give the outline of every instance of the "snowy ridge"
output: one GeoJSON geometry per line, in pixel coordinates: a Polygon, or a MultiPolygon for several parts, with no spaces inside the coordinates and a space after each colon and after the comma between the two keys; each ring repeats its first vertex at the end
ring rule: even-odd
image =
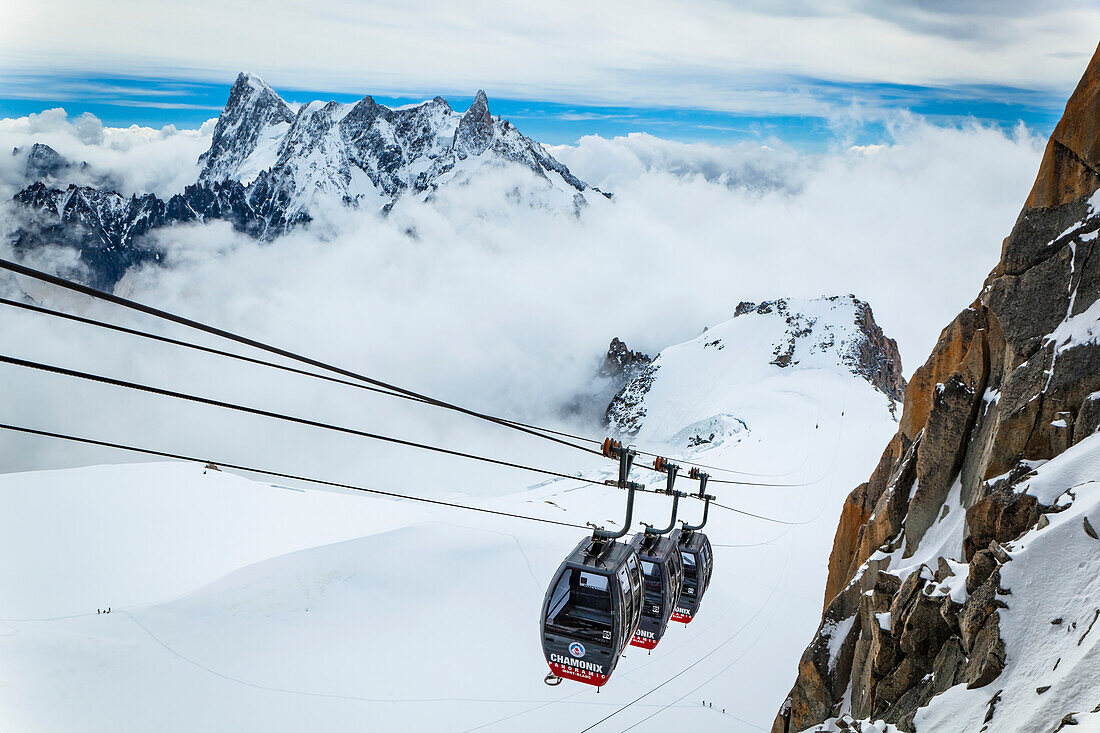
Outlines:
{"type": "Polygon", "coordinates": [[[367,96],[355,104],[316,101],[300,106],[296,113],[265,83],[255,75],[240,74],[216,128],[210,150],[199,159],[204,165],[198,183],[205,185],[233,181],[248,186],[258,181],[286,203],[285,218],[290,219],[308,214],[318,195],[351,205],[390,203],[405,191],[422,192],[485,164],[517,164],[530,170],[556,191],[568,192],[568,202],[585,205],[592,190],[537,143],[522,135],[510,122],[491,116],[485,92],[479,90],[471,107],[460,115],[441,97],[418,104],[389,108],[367,96]]]}
{"type": "MultiPolygon", "coordinates": [[[[708,329],[694,339],[665,349],[651,363],[644,365],[611,402],[606,414],[610,428],[643,441],[667,441],[678,446],[700,446],[741,439],[749,428],[738,416],[742,405],[757,402],[753,395],[760,385],[791,378],[809,378],[816,373],[829,372],[846,377],[858,375],[885,392],[860,365],[859,354],[868,349],[872,336],[859,324],[870,307],[852,296],[834,296],[811,299],[783,299],[759,304],[741,303],[734,318],[708,329]]],[[[880,368],[901,377],[900,357],[882,354],[880,368]]],[[[892,395],[884,403],[885,409],[894,410],[892,395]]]]}
{"type": "Polygon", "coordinates": [[[199,183],[211,183],[233,178],[247,185],[262,170],[274,163],[274,153],[295,117],[290,108],[269,86],[256,76],[242,72],[232,86],[229,98],[215,128],[210,149],[199,157],[199,161],[203,166],[199,179],[199,183]]]}

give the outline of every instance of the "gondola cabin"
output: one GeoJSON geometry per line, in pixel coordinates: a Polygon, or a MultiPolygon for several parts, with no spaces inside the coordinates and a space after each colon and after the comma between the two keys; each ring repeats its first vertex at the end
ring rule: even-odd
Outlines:
{"type": "Polygon", "coordinates": [[[679,550],[683,565],[683,589],[671,620],[687,624],[693,619],[700,606],[703,597],[709,585],[713,572],[713,554],[711,544],[706,535],[700,532],[686,532],[681,535],[679,542],[679,550]]]}
{"type": "Polygon", "coordinates": [[[641,534],[636,536],[642,538],[638,550],[642,568],[644,590],[641,620],[630,643],[634,646],[650,650],[656,647],[663,635],[679,599],[683,580],[683,565],[679,548],[680,530],[674,530],[668,535],[641,534]]]}
{"type": "Polygon", "coordinates": [[[637,549],[641,541],[637,537],[629,543],[584,538],[560,566],[545,596],[542,613],[542,643],[545,658],[554,676],[601,687],[608,681],[623,651],[632,638],[639,623],[643,591],[641,565],[637,549]]]}

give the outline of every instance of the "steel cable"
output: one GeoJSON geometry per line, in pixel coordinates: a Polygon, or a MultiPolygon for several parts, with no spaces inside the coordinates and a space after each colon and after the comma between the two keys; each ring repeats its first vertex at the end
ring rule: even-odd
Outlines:
{"type": "MultiPolygon", "coordinates": [[[[411,400],[455,411],[587,452],[598,454],[597,450],[584,447],[563,438],[599,445],[603,441],[478,412],[286,350],[134,301],[111,294],[0,258],[0,268],[59,287],[105,301],[229,340],[356,379],[372,387],[370,391],[411,400]]],[[[363,385],[228,352],[138,330],[61,312],[0,297],[0,303],[22,309],[180,346],[359,388],[363,385]]],[[[742,475],[766,477],[770,474],[758,474],[681,461],[685,465],[742,475]]],[[[711,482],[741,485],[795,487],[807,484],[775,484],[715,479],[711,482]]],[[[642,455],[657,456],[653,453],[639,451],[642,455]]]]}

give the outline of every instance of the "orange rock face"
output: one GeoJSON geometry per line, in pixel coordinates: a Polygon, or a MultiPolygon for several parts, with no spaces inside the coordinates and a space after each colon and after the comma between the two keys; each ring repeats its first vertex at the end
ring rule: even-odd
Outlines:
{"type": "MultiPolygon", "coordinates": [[[[797,680],[772,730],[778,733],[803,730],[838,712],[847,690],[854,713],[879,716],[910,731],[915,710],[938,692],[930,683],[933,659],[953,670],[947,678],[984,686],[997,677],[1005,659],[995,620],[963,624],[981,631],[960,636],[955,607],[938,610],[947,626],[924,637],[901,625],[902,637],[886,645],[867,608],[908,606],[892,594],[888,559],[868,560],[877,551],[912,556],[929,527],[949,509],[945,500],[953,486],[966,513],[966,534],[959,546],[945,549],[940,572],[951,572],[946,560],[989,564],[990,548],[1021,535],[1039,520],[1044,507],[1013,489],[1029,472],[1029,461],[1049,459],[1100,428],[1100,343],[1063,344],[1050,338],[1060,324],[1100,301],[1100,216],[1086,202],[1100,187],[1100,51],[1099,46],[1048,143],[1033,189],[979,297],[944,329],[932,353],[908,384],[898,433],[886,447],[875,473],[849,495],[843,507],[830,558],[822,624],[800,661],[797,680]],[[822,656],[831,632],[855,613],[852,629],[835,660],[822,656]],[[877,600],[871,599],[871,576],[878,577],[877,600]]],[[[911,604],[913,613],[935,620],[931,609],[911,604]]],[[[992,599],[998,591],[995,583],[984,592],[992,599]]],[[[911,625],[918,631],[929,628],[931,621],[911,625]]],[[[923,581],[912,575],[902,589],[923,581]]]]}
{"type": "Polygon", "coordinates": [[[1100,48],[1098,48],[1066,107],[1064,114],[1049,140],[1039,172],[1026,204],[1026,208],[1050,208],[1075,201],[1091,195],[1100,185],[1100,58],[1100,48]]]}

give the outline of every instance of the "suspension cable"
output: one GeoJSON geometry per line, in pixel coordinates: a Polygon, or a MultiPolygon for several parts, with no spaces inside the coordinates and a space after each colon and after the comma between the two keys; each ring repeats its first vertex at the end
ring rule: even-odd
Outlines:
{"type": "Polygon", "coordinates": [[[586,525],[565,522],[417,496],[368,488],[360,486],[236,464],[99,440],[90,438],[53,432],[6,424],[0,424],[0,429],[38,436],[58,439],[152,456],[196,463],[201,463],[228,469],[361,492],[394,499],[400,499],[441,506],[579,529],[589,529],[586,525]]]}
{"type": "MultiPolygon", "coordinates": [[[[266,367],[380,394],[387,396],[430,405],[424,398],[388,390],[367,383],[348,380],[219,349],[150,332],[123,326],[83,316],[72,314],[38,305],[0,297],[0,304],[28,311],[172,345],[266,367]]],[[[505,418],[500,418],[507,423],[589,443],[600,444],[602,440],[586,437],[505,418]]],[[[680,461],[686,464],[708,469],[748,475],[759,475],[680,461]]],[[[657,454],[639,451],[643,455],[657,458],[657,454]]]]}
{"type": "Polygon", "coordinates": [[[581,446],[561,438],[552,436],[538,430],[511,423],[498,417],[466,408],[309,357],[140,303],[74,282],[0,258],[0,268],[21,275],[62,288],[133,310],[283,357],[368,383],[380,388],[420,399],[433,406],[456,411],[483,420],[590,453],[599,455],[599,451],[581,446]]]}
{"type": "MultiPolygon", "coordinates": [[[[1,304],[141,337],[336,383],[363,388],[380,394],[397,397],[459,412],[596,455],[599,451],[569,442],[573,440],[598,445],[602,442],[596,439],[478,412],[289,351],[99,290],[0,258],[0,268],[44,282],[226,339],[359,380],[369,386],[241,355],[172,338],[4,298],[0,298],[1,304]]],[[[773,476],[693,463],[682,459],[683,464],[735,474],[762,477],[773,476]]],[[[773,484],[714,479],[715,483],[766,486],[801,486],[805,484],[773,484]]],[[[638,451],[654,458],[657,454],[638,451]]]]}
{"type": "MultiPolygon", "coordinates": [[[[27,303],[23,303],[5,298],[0,298],[0,304],[6,305],[34,312],[153,340],[268,367],[403,399],[431,405],[430,401],[418,396],[394,392],[361,382],[355,382],[264,360],[246,356],[173,338],[66,313],[27,303]]],[[[740,485],[787,486],[789,484],[769,484],[753,482],[712,479],[716,483],[732,483],[740,485]]],[[[550,430],[501,418],[504,422],[536,430],[550,430]]],[[[594,440],[564,433],[559,434],[587,441],[594,440]]]]}
{"type": "Polygon", "coordinates": [[[422,443],[294,416],[161,388],[41,363],[0,355],[0,363],[51,373],[197,403],[332,431],[344,433],[370,439],[518,469],[549,476],[598,484],[603,482],[583,478],[557,471],[540,468],[422,443]]]}
{"type": "MultiPolygon", "coordinates": [[[[387,396],[431,405],[424,398],[392,391],[362,382],[352,381],[273,362],[136,329],[48,308],[33,304],[0,297],[0,304],[84,324],[198,351],[338,384],[381,394],[387,396]]],[[[600,445],[599,440],[505,418],[500,418],[507,423],[548,433],[600,445]]],[[[717,468],[711,470],[724,470],[739,473],[730,469],[717,468]]]]}
{"type": "MultiPolygon", "coordinates": [[[[131,446],[47,431],[0,423],[0,429],[89,444],[155,456],[195,462],[206,462],[232,469],[325,485],[362,491],[369,493],[491,513],[513,516],[583,529],[590,529],[592,525],[583,525],[545,520],[423,498],[316,479],[223,462],[131,446]]],[[[493,463],[553,475],[557,477],[598,486],[615,486],[615,482],[599,481],[537,468],[508,463],[494,459],[393,439],[402,444],[493,463]]],[[[778,524],[798,524],[757,514],[715,503],[714,505],[731,512],[778,524]]],[[[636,486],[634,491],[642,493],[664,494],[665,492],[636,486]]],[[[172,396],[169,391],[148,388],[156,393],[172,396]]],[[[7,357],[0,356],[0,361],[22,365],[7,357]]],[[[199,402],[217,404],[204,398],[193,398],[199,402]]],[[[48,371],[59,369],[58,373],[69,371],[51,367],[48,371]]],[[[699,498],[694,495],[688,494],[685,498],[699,498]]],[[[109,385],[115,380],[104,378],[109,385]]],[[[330,426],[338,430],[344,430],[336,426],[330,426]]],[[[190,396],[180,395],[184,400],[190,396]]],[[[252,408],[241,408],[248,411],[252,408]]],[[[288,416],[292,420],[299,420],[288,416]]]]}
{"type": "Polygon", "coordinates": [[[809,524],[816,520],[816,518],[805,521],[792,521],[780,520],[762,515],[755,514],[744,510],[738,509],[715,502],[712,502],[712,506],[743,515],[779,524],[794,526],[800,526],[809,524]]]}

